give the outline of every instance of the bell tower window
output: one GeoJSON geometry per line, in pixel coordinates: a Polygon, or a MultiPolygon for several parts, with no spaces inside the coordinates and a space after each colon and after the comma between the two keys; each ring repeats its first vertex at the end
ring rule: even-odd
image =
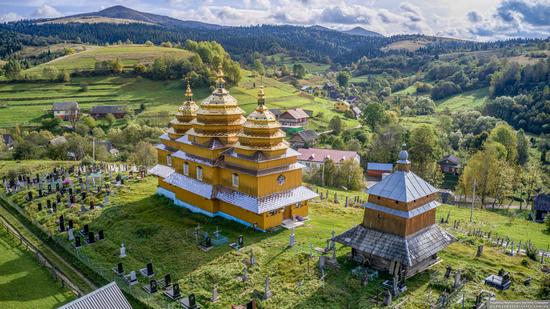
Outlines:
{"type": "Polygon", "coordinates": [[[196,179],[200,180],[201,182],[203,179],[203,171],[202,167],[198,166],[197,165],[196,172],[196,179]]]}

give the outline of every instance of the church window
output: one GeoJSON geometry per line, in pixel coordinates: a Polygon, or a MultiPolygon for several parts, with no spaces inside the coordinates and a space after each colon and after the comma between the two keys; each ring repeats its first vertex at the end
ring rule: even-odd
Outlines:
{"type": "Polygon", "coordinates": [[[284,184],[284,183],[286,179],[287,178],[283,175],[279,175],[277,179],[277,183],[280,185],[284,184]]]}
{"type": "Polygon", "coordinates": [[[234,173],[233,175],[232,173],[232,185],[233,187],[237,187],[238,189],[239,185],[239,175],[234,173]]]}
{"type": "Polygon", "coordinates": [[[168,166],[172,166],[172,158],[169,154],[166,158],[166,162],[168,166]]]}
{"type": "Polygon", "coordinates": [[[196,172],[196,177],[197,179],[202,181],[203,179],[203,171],[202,167],[198,166],[197,165],[196,172]]]}
{"type": "Polygon", "coordinates": [[[183,174],[186,176],[190,175],[189,174],[189,165],[186,161],[183,166],[183,174]]]}

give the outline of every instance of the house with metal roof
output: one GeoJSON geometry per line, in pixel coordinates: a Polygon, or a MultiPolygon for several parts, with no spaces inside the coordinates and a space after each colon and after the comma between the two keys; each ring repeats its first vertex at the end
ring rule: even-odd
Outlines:
{"type": "Polygon", "coordinates": [[[534,198],[534,202],[533,209],[535,221],[540,222],[544,222],[546,216],[549,216],[550,210],[550,194],[539,194],[534,198]]]}
{"type": "Polygon", "coordinates": [[[60,307],[57,309],[133,309],[115,282],[112,282],[86,295],[60,307]]]}
{"type": "Polygon", "coordinates": [[[460,159],[457,157],[451,154],[449,154],[442,158],[438,163],[440,166],[441,170],[443,173],[452,174],[457,174],[460,172],[461,166],[460,159]]]}
{"type": "Polygon", "coordinates": [[[298,162],[304,165],[307,172],[315,168],[322,168],[326,161],[330,160],[336,165],[340,164],[347,160],[353,160],[360,164],[360,157],[358,153],[354,151],[346,151],[330,149],[312,148],[300,148],[296,151],[301,154],[298,157],[298,162]]]}
{"type": "Polygon", "coordinates": [[[378,178],[382,178],[383,175],[391,173],[393,169],[393,164],[389,163],[368,162],[367,165],[367,176],[378,178]]]}
{"type": "Polygon", "coordinates": [[[310,117],[303,109],[297,108],[295,109],[289,109],[281,113],[277,118],[281,125],[283,130],[287,132],[296,132],[302,130],[308,124],[308,120],[310,117]]]}
{"type": "Polygon", "coordinates": [[[100,105],[96,106],[93,106],[90,112],[90,115],[96,119],[105,117],[109,114],[112,114],[115,118],[119,119],[124,117],[128,112],[125,106],[121,105],[100,105]]]}
{"type": "Polygon", "coordinates": [[[15,142],[12,135],[10,134],[2,134],[2,141],[6,146],[8,150],[13,149],[15,142]]]}
{"type": "Polygon", "coordinates": [[[333,238],[334,241],[352,248],[352,258],[357,261],[379,270],[387,272],[401,280],[409,277],[426,269],[438,261],[437,253],[454,241],[454,237],[436,224],[436,208],[438,204],[436,198],[439,190],[411,171],[407,151],[400,152],[395,171],[368,190],[369,196],[367,202],[364,206],[365,210],[362,223],[343,233],[333,238]]]}
{"type": "Polygon", "coordinates": [[[54,117],[70,121],[78,118],[80,111],[78,103],[75,101],[68,101],[64,102],[56,102],[52,104],[52,112],[54,117]]]}
{"type": "Polygon", "coordinates": [[[295,148],[309,147],[314,146],[319,136],[314,130],[305,130],[297,133],[292,136],[289,140],[291,147],[295,148]]]}

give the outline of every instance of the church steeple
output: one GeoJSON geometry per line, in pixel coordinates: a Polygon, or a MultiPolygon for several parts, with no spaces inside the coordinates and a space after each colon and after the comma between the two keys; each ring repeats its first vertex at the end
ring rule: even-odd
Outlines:
{"type": "Polygon", "coordinates": [[[176,118],[169,123],[171,127],[168,132],[171,138],[176,139],[180,137],[192,127],[191,121],[193,121],[196,117],[196,113],[199,108],[193,99],[193,94],[189,83],[187,83],[187,87],[185,93],[185,100],[179,108],[176,114],[176,118]]]}

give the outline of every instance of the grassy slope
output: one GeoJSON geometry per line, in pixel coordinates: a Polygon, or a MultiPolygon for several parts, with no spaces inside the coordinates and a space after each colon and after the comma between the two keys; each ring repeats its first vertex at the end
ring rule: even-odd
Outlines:
{"type": "Polygon", "coordinates": [[[41,72],[44,67],[53,65],[59,69],[74,70],[86,70],[93,69],[96,62],[107,60],[111,60],[120,59],[125,67],[129,68],[138,63],[150,63],[156,58],[166,56],[180,58],[187,58],[191,56],[191,52],[181,49],[156,46],[132,45],[116,45],[114,46],[90,48],[88,50],[58,58],[52,61],[32,68],[25,71],[26,73],[41,72]]]}
{"type": "Polygon", "coordinates": [[[33,255],[3,230],[0,231],[0,307],[5,309],[26,308],[55,308],[76,298],[71,292],[62,288],[58,282],[55,282],[49,273],[45,268],[40,267],[33,255]]]}
{"type": "MultiPolygon", "coordinates": [[[[334,308],[349,306],[355,308],[369,308],[368,298],[379,289],[380,279],[372,282],[365,288],[349,274],[353,266],[345,257],[350,248],[338,248],[337,253],[342,267],[340,271],[330,270],[325,284],[318,280],[318,272],[315,268],[316,258],[311,260],[310,276],[306,256],[310,243],[315,247],[324,245],[332,230],[339,233],[360,222],[363,216],[362,209],[348,208],[325,202],[314,202],[310,210],[310,220],[305,227],[296,230],[297,246],[291,249],[286,248],[289,232],[285,230],[271,233],[255,233],[235,223],[220,219],[209,219],[174,206],[166,200],[154,196],[156,182],[155,178],[147,178],[115,193],[111,200],[114,207],[94,211],[78,218],[74,210],[63,209],[65,216],[73,218],[79,227],[90,219],[92,230],[104,229],[107,237],[105,241],[83,248],[82,252],[107,270],[118,262],[117,251],[121,241],[126,243],[129,255],[123,262],[126,270],[138,269],[151,259],[159,275],[169,272],[180,282],[184,294],[194,292],[202,304],[207,304],[211,289],[216,283],[223,299],[211,308],[224,308],[233,303],[244,303],[255,289],[261,290],[265,275],[270,275],[274,297],[261,305],[268,308],[316,308],[320,306],[334,308]],[[186,236],[199,224],[207,231],[212,232],[218,226],[232,242],[240,233],[244,235],[246,248],[237,253],[224,245],[205,253],[197,249],[186,236]],[[260,265],[249,270],[251,281],[245,284],[236,281],[235,277],[241,272],[243,259],[253,249],[260,265]]],[[[475,259],[475,240],[457,234],[462,241],[451,246],[441,254],[445,262],[439,264],[431,271],[408,281],[409,293],[403,298],[407,308],[418,308],[427,302],[426,294],[437,298],[438,291],[430,292],[428,282],[436,270],[442,272],[446,265],[465,267],[473,280],[466,288],[468,298],[472,299],[477,291],[488,288],[481,283],[483,277],[503,267],[512,272],[515,282],[512,290],[497,293],[498,299],[535,299],[540,277],[537,264],[532,262],[527,266],[521,266],[522,257],[509,257],[490,247],[486,247],[486,254],[481,258],[475,259]],[[531,287],[524,287],[520,282],[527,276],[532,276],[534,280],[531,287]]],[[[489,223],[498,232],[513,227],[512,238],[529,236],[537,245],[547,237],[537,226],[516,218],[517,223],[510,227],[506,226],[507,217],[498,213],[477,210],[474,218],[480,226],[487,227],[489,223]]],[[[445,206],[439,210],[439,218],[451,210],[451,220],[463,218],[468,214],[468,210],[445,206]]],[[[24,206],[45,225],[53,229],[55,217],[44,214],[35,214],[34,210],[24,206]]],[[[23,204],[24,193],[20,193],[14,199],[23,204]]],[[[155,295],[154,300],[160,304],[164,304],[164,298],[155,295]]],[[[146,281],[140,277],[142,285],[146,281]]],[[[136,294],[141,289],[133,289],[136,294]]]]}
{"type": "MultiPolygon", "coordinates": [[[[130,78],[108,76],[102,77],[75,78],[69,83],[28,83],[8,84],[1,87],[0,98],[8,107],[1,109],[0,118],[0,127],[8,127],[17,124],[37,124],[51,107],[52,102],[67,100],[76,100],[84,110],[96,105],[123,104],[136,108],[143,102],[148,109],[140,117],[154,116],[161,112],[175,113],[183,100],[184,87],[182,81],[155,81],[140,77],[130,78]],[[80,91],[80,83],[85,83],[89,84],[87,93],[80,91]]],[[[337,113],[332,110],[333,102],[320,98],[303,97],[293,86],[265,77],[264,82],[266,86],[267,103],[270,108],[300,108],[313,110],[316,117],[322,111],[323,116],[312,119],[310,127],[316,129],[322,130],[326,129],[329,121],[337,113]]],[[[242,108],[248,113],[255,109],[257,88],[253,88],[254,79],[250,76],[250,72],[242,70],[244,77],[239,86],[230,88],[231,94],[238,99],[242,108]]],[[[210,94],[210,90],[207,88],[193,89],[196,101],[200,101],[210,94]]],[[[345,119],[344,124],[352,128],[359,123],[355,120],[345,119]]],[[[256,87],[260,84],[256,80],[256,87]]]]}
{"type": "Polygon", "coordinates": [[[440,112],[448,109],[453,112],[456,111],[461,111],[469,109],[476,109],[480,108],[484,106],[488,97],[488,89],[486,88],[470,91],[439,101],[437,103],[436,111],[440,112]]]}

